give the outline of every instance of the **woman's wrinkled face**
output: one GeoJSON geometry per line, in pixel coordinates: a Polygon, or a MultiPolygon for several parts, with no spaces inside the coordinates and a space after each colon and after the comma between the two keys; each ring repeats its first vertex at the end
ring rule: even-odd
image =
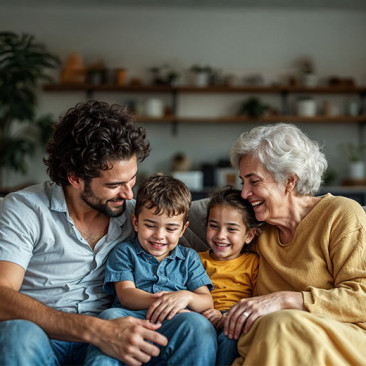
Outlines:
{"type": "Polygon", "coordinates": [[[246,155],[240,161],[240,176],[242,183],[242,197],[248,200],[252,204],[255,214],[257,220],[273,224],[279,219],[286,203],[286,188],[284,184],[280,184],[275,181],[273,176],[257,158],[251,155],[246,155]]]}

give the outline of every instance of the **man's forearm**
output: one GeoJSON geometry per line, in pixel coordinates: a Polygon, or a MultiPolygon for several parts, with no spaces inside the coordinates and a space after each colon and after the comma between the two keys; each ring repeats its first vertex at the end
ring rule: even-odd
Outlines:
{"type": "Polygon", "coordinates": [[[0,289],[0,321],[18,319],[28,320],[36,324],[44,330],[50,338],[54,339],[90,343],[95,333],[97,333],[97,325],[101,320],[91,316],[67,313],[55,310],[28,296],[7,287],[3,286],[0,289]]]}

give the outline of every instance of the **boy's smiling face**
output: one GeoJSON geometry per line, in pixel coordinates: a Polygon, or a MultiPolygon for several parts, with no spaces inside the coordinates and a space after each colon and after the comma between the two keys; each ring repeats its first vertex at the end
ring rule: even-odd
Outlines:
{"type": "Polygon", "coordinates": [[[157,215],[154,208],[149,209],[143,206],[138,218],[132,213],[132,222],[140,244],[145,251],[157,258],[160,262],[169,255],[172,250],[177,246],[179,239],[183,234],[189,223],[183,224],[184,214],[175,215],[170,217],[164,213],[157,215]]]}

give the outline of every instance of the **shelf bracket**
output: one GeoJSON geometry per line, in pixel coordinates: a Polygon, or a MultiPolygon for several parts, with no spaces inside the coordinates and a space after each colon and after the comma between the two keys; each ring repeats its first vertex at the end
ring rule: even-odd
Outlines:
{"type": "MultiPolygon", "coordinates": [[[[172,107],[173,115],[176,116],[177,116],[178,102],[177,100],[178,96],[177,89],[173,89],[172,96],[172,107]]],[[[172,122],[172,132],[173,136],[176,136],[178,132],[178,123],[176,119],[175,118],[172,122]]]]}
{"type": "MultiPolygon", "coordinates": [[[[359,144],[361,144],[361,145],[365,143],[365,132],[366,122],[362,121],[358,123],[358,136],[359,144]]],[[[366,107],[365,103],[366,97],[366,91],[363,91],[359,93],[360,99],[360,107],[358,113],[360,115],[364,115],[366,112],[366,107]]]]}
{"type": "Polygon", "coordinates": [[[289,92],[285,90],[284,90],[282,91],[281,92],[281,114],[287,116],[285,115],[289,115],[290,111],[289,110],[289,102],[288,98],[289,96],[289,92]]]}

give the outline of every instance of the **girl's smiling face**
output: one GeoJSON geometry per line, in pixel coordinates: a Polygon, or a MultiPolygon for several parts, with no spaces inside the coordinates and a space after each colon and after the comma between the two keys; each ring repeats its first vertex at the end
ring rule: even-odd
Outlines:
{"type": "Polygon", "coordinates": [[[252,240],[255,234],[256,230],[254,229],[247,230],[241,213],[236,208],[226,204],[222,205],[217,205],[210,209],[207,225],[207,241],[212,250],[211,255],[213,259],[220,261],[224,261],[238,258],[241,254],[241,250],[246,243],[249,244],[252,240]]]}

